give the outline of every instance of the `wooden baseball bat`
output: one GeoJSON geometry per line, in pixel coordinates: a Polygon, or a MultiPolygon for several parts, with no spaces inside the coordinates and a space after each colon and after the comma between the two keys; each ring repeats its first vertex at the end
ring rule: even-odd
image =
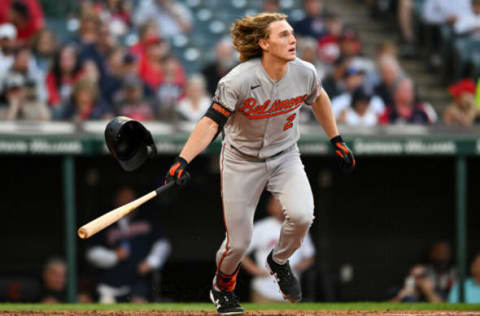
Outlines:
{"type": "Polygon", "coordinates": [[[172,181],[143,196],[135,200],[117,208],[93,220],[79,228],[77,233],[80,238],[86,239],[114,223],[126,215],[130,213],[143,204],[148,201],[165,191],[172,187],[175,183],[175,181],[172,181]]]}

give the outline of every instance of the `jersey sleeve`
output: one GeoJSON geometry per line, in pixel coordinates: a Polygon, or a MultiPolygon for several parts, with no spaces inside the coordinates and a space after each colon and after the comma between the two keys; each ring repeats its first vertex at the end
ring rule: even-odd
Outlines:
{"type": "Polygon", "coordinates": [[[234,85],[232,80],[225,80],[223,79],[219,81],[215,94],[213,98],[213,103],[217,103],[231,112],[235,111],[236,104],[238,103],[240,92],[239,94],[238,88],[234,85]]]}
{"type": "Polygon", "coordinates": [[[311,71],[310,88],[310,92],[307,96],[305,103],[309,105],[313,104],[316,99],[320,94],[322,89],[320,77],[319,77],[315,68],[314,68],[312,64],[310,70],[311,71]]]}

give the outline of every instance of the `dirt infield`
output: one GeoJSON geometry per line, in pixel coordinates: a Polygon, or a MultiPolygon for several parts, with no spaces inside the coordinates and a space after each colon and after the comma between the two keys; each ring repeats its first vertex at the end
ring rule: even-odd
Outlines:
{"type": "MultiPolygon", "coordinates": [[[[319,315],[324,316],[373,316],[377,315],[398,316],[406,315],[407,316],[458,316],[480,316],[480,312],[456,311],[368,311],[356,311],[352,310],[342,311],[301,311],[297,310],[287,311],[248,311],[243,315],[248,316],[315,316],[319,315]]],[[[210,312],[166,311],[158,311],[152,310],[150,311],[44,311],[40,312],[36,311],[0,311],[0,316],[45,316],[49,315],[56,316],[217,316],[218,314],[214,312],[210,312]]]]}

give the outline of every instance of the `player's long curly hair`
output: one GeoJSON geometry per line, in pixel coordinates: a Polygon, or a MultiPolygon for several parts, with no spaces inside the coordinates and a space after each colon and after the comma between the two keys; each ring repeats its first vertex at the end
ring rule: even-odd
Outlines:
{"type": "Polygon", "coordinates": [[[255,16],[251,16],[247,15],[240,19],[235,21],[231,29],[231,33],[233,40],[233,45],[240,54],[240,61],[244,62],[252,58],[258,57],[262,57],[262,50],[259,44],[259,40],[262,39],[268,38],[268,27],[270,23],[287,19],[287,15],[280,13],[261,13],[255,16]]]}

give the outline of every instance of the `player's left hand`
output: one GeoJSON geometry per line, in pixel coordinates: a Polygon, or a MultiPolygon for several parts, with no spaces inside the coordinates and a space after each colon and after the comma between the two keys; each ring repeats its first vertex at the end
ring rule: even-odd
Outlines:
{"type": "Polygon", "coordinates": [[[356,161],[352,151],[348,147],[339,134],[330,140],[331,143],[334,148],[334,151],[341,170],[345,173],[349,173],[353,171],[356,165],[356,161]]]}

